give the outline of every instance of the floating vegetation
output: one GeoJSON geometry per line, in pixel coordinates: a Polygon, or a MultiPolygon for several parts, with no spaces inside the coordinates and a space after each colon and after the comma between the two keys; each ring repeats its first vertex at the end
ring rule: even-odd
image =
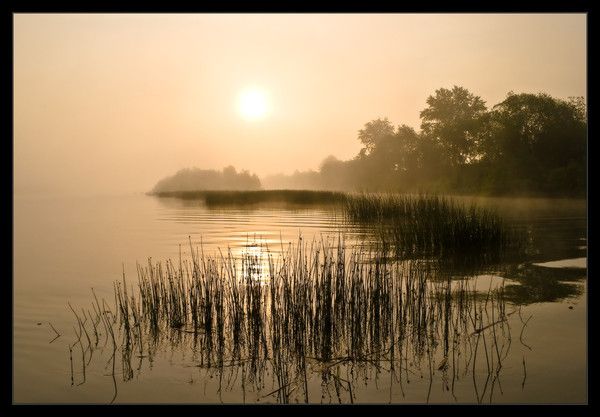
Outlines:
{"type": "MultiPolygon", "coordinates": [[[[191,259],[139,264],[137,285],[127,283],[125,275],[114,287],[114,310],[103,300],[101,305],[94,293],[94,316],[86,314],[84,321],[73,308],[77,323],[76,333],[82,356],[83,377],[98,341],[96,328],[102,323],[106,340],[113,340],[112,373],[116,393],[115,363],[118,349],[121,353],[121,374],[125,382],[133,377],[132,357],[152,359],[161,344],[166,343],[194,353],[192,366],[218,377],[218,392],[235,389],[242,393],[239,403],[251,394],[258,400],[281,403],[333,401],[343,403],[363,402],[354,389],[357,382],[385,375],[404,392],[403,386],[418,377],[429,381],[429,389],[422,401],[429,401],[434,375],[441,374],[444,390],[454,394],[455,382],[469,374],[474,383],[474,396],[470,401],[491,401],[504,361],[510,353],[511,339],[508,318],[518,310],[507,311],[503,285],[476,290],[477,281],[472,279],[454,280],[434,262],[423,260],[392,261],[381,249],[345,248],[342,240],[303,242],[301,238],[298,244],[283,246],[277,255],[265,246],[236,258],[230,253],[209,256],[190,242],[191,259]],[[315,382],[320,381],[321,396],[314,391],[315,382]]],[[[71,365],[75,359],[70,348],[71,365]]]]}

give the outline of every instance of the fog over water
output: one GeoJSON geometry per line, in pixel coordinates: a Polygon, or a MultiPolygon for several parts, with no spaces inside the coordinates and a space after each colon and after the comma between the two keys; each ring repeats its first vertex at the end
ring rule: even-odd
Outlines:
{"type": "Polygon", "coordinates": [[[14,403],[557,403],[580,404],[588,402],[587,271],[587,14],[15,14],[14,18],[13,369],[14,403]]]}

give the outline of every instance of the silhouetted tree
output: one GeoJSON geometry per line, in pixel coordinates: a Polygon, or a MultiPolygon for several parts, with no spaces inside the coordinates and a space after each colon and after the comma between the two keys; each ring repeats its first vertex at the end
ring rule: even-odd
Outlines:
{"type": "Polygon", "coordinates": [[[496,188],[513,185],[523,191],[566,192],[581,192],[585,191],[587,130],[585,104],[582,98],[567,101],[554,98],[546,94],[519,94],[509,93],[504,101],[494,106],[490,116],[490,124],[482,147],[485,153],[485,159],[490,168],[489,176],[493,181],[496,188]]]}
{"type": "Polygon", "coordinates": [[[366,123],[363,129],[359,130],[358,137],[365,147],[364,148],[363,154],[369,154],[377,145],[384,138],[395,135],[394,128],[387,118],[382,119],[380,118],[366,123]]]}
{"type": "Polygon", "coordinates": [[[348,186],[347,181],[348,177],[347,168],[347,163],[338,159],[334,156],[330,155],[321,162],[319,171],[322,183],[325,188],[332,190],[343,190],[348,186]]]}
{"type": "Polygon", "coordinates": [[[256,190],[261,188],[261,184],[259,178],[255,174],[251,174],[245,170],[238,174],[234,166],[227,166],[222,172],[215,170],[204,170],[196,168],[191,168],[182,169],[175,174],[159,181],[151,192],[188,191],[215,190],[256,190]]]}
{"type": "Polygon", "coordinates": [[[446,159],[451,166],[458,166],[472,162],[479,157],[477,150],[477,142],[484,126],[483,122],[486,111],[485,102],[479,97],[474,95],[463,87],[455,86],[451,89],[443,88],[436,90],[435,94],[427,98],[428,107],[419,113],[422,119],[421,127],[423,134],[439,145],[446,154],[446,159]]]}
{"type": "Polygon", "coordinates": [[[396,169],[402,172],[415,172],[420,169],[423,165],[422,140],[419,134],[411,127],[403,124],[398,127],[395,137],[397,138],[398,146],[397,163],[396,169]]]}

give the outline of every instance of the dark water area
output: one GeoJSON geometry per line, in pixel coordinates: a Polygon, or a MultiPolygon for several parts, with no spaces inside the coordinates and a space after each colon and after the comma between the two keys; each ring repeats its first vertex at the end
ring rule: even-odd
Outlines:
{"type": "MultiPolygon", "coordinates": [[[[352,253],[365,254],[363,265],[370,265],[367,254],[378,242],[372,226],[346,221],[336,205],[280,203],[211,206],[200,200],[156,197],[143,195],[87,197],[14,196],[14,237],[13,400],[17,403],[273,403],[583,403],[587,402],[587,214],[584,200],[484,198],[456,197],[497,211],[508,224],[529,236],[527,254],[503,263],[464,267],[456,258],[448,262],[389,262],[382,271],[380,288],[367,267],[352,276],[366,290],[337,296],[348,305],[359,298],[369,316],[362,320],[332,314],[336,330],[326,341],[321,324],[303,328],[301,337],[295,327],[281,324],[288,312],[265,313],[259,333],[265,340],[254,345],[250,336],[242,342],[223,336],[223,344],[202,338],[183,327],[176,331],[161,327],[161,337],[139,332],[142,343],[126,350],[120,341],[116,350],[102,322],[95,321],[92,290],[115,311],[114,282],[126,277],[128,287],[136,289],[139,265],[151,264],[191,260],[190,246],[226,266],[228,255],[235,266],[254,258],[259,294],[270,306],[268,254],[276,263],[300,242],[332,248],[332,259],[338,260],[338,245],[343,242],[345,264],[350,271],[360,267],[350,259],[352,253]],[[82,334],[69,303],[86,323],[89,335],[82,334]],[[400,306],[396,301],[408,293],[419,293],[419,282],[422,286],[422,299],[405,298],[400,306]],[[317,342],[307,346],[293,341],[298,337],[317,342]],[[422,273],[427,280],[412,279],[422,273]],[[227,347],[220,355],[219,346],[227,347]]],[[[289,305],[306,315],[317,314],[292,297],[289,305]]],[[[310,305],[321,303],[325,292],[305,293],[310,305]]],[[[314,274],[309,279],[325,284],[327,275],[314,274]]],[[[259,328],[243,318],[243,329],[259,328]]],[[[341,283],[340,273],[333,272],[332,283],[341,283]]],[[[122,328],[115,324],[116,337],[123,337],[122,328]]],[[[282,280],[281,294],[287,294],[282,280]]]]}

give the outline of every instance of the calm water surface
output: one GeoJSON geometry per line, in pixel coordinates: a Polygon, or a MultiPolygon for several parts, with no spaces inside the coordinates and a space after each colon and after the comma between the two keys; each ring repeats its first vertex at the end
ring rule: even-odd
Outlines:
{"type": "MultiPolygon", "coordinates": [[[[116,393],[115,403],[157,402],[162,403],[275,402],[275,397],[267,395],[277,387],[269,370],[265,373],[262,390],[240,389],[239,374],[219,373],[197,366],[193,350],[167,343],[158,349],[153,358],[133,358],[133,378],[123,378],[120,364],[113,380],[110,362],[111,346],[95,349],[83,374],[81,351],[74,349],[70,360],[69,347],[75,340],[75,319],[68,306],[90,308],[93,287],[98,297],[113,301],[113,282],[121,279],[123,272],[130,282],[137,281],[136,262],[172,259],[189,256],[189,239],[195,246],[201,242],[206,253],[218,254],[218,248],[237,256],[249,250],[249,244],[257,241],[267,245],[275,253],[282,243],[297,242],[300,233],[305,241],[328,239],[332,242],[343,233],[347,247],[364,241],[368,231],[358,226],[341,226],[340,214],[325,206],[296,207],[288,206],[207,208],[203,202],[156,198],[143,195],[89,197],[49,197],[16,195],[14,199],[14,249],[13,400],[17,403],[110,403],[116,393]],[[49,323],[61,334],[58,338],[49,323]],[[72,381],[71,362],[74,366],[72,381]]],[[[387,371],[364,368],[350,378],[345,367],[342,380],[352,379],[353,401],[361,403],[437,403],[585,403],[587,399],[586,285],[587,221],[584,201],[528,199],[479,199],[477,203],[492,206],[512,223],[529,231],[533,249],[527,260],[504,274],[505,280],[493,274],[471,278],[480,288],[504,284],[508,295],[507,310],[521,313],[511,315],[507,323],[511,329],[506,357],[493,389],[484,371],[457,373],[450,391],[447,374],[436,368],[407,369],[405,379],[395,380],[387,371]]],[[[311,402],[346,402],[348,397],[337,384],[325,383],[316,373],[308,381],[311,402]]],[[[304,397],[291,394],[290,401],[303,401],[304,397]]]]}

